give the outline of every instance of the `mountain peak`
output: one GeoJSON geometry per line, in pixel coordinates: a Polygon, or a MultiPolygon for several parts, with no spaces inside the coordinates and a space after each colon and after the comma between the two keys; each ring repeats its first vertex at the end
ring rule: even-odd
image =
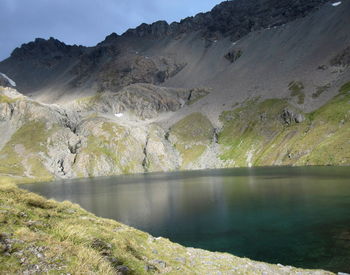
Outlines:
{"type": "Polygon", "coordinates": [[[78,50],[84,48],[83,46],[72,45],[67,45],[59,40],[52,37],[48,38],[50,39],[38,38],[33,41],[28,43],[23,44],[17,48],[11,53],[11,57],[17,58],[30,57],[46,56],[57,55],[57,53],[68,53],[73,50],[78,50]]]}
{"type": "Polygon", "coordinates": [[[186,33],[196,31],[201,31],[203,36],[208,37],[230,37],[235,40],[240,38],[252,31],[274,26],[281,25],[305,16],[324,3],[328,2],[328,0],[311,0],[307,1],[277,0],[229,0],[216,5],[210,12],[202,13],[184,19],[179,22],[174,22],[169,25],[166,21],[160,21],[150,24],[142,24],[134,29],[127,30],[123,35],[125,36],[148,37],[156,38],[163,37],[167,35],[171,35],[176,36],[182,33],[186,33]]]}

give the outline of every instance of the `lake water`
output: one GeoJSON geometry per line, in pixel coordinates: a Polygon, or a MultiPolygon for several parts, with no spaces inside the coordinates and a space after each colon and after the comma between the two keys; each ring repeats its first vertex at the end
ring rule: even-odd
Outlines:
{"type": "Polygon", "coordinates": [[[321,268],[334,271],[350,272],[350,168],[318,167],[290,168],[247,168],[165,173],[159,173],[103,178],[61,181],[50,183],[26,185],[22,187],[56,200],[68,200],[79,204],[84,208],[100,216],[114,219],[150,233],[155,236],[162,236],[184,245],[216,251],[228,252],[233,254],[267,262],[309,268],[321,268]]]}

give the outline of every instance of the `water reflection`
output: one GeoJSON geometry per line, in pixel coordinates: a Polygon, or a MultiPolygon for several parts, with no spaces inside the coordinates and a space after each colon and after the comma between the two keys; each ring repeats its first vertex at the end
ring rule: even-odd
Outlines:
{"type": "Polygon", "coordinates": [[[216,251],[224,251],[264,261],[314,268],[323,268],[336,271],[350,271],[349,228],[350,230],[350,173],[349,168],[315,167],[305,168],[274,168],[240,169],[148,174],[131,176],[65,181],[46,184],[25,185],[31,190],[47,197],[75,202],[100,216],[114,219],[146,231],[158,236],[164,236],[188,246],[199,247],[216,251]]]}

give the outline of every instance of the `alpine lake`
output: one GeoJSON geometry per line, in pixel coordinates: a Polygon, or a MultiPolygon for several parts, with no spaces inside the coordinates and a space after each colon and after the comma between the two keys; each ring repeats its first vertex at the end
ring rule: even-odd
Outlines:
{"type": "Polygon", "coordinates": [[[325,269],[336,272],[350,272],[350,167],[264,167],[260,168],[243,168],[164,173],[154,173],[85,179],[64,180],[55,182],[24,185],[20,187],[59,201],[67,200],[77,203],[87,210],[99,216],[116,220],[149,233],[156,237],[161,236],[186,246],[230,253],[239,256],[276,264],[290,265],[305,268],[325,269]]]}

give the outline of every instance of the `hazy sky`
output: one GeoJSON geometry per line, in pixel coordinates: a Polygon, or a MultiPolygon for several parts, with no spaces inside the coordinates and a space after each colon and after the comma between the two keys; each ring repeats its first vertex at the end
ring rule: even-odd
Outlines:
{"type": "Polygon", "coordinates": [[[120,34],[129,28],[133,28],[144,22],[149,23],[159,20],[165,20],[169,22],[178,21],[183,18],[204,11],[208,11],[222,1],[218,0],[0,0],[0,9],[1,13],[0,20],[0,60],[8,57],[14,48],[32,40],[37,37],[48,38],[52,36],[68,44],[79,44],[89,46],[94,45],[103,40],[109,34],[113,32],[120,34]]]}

